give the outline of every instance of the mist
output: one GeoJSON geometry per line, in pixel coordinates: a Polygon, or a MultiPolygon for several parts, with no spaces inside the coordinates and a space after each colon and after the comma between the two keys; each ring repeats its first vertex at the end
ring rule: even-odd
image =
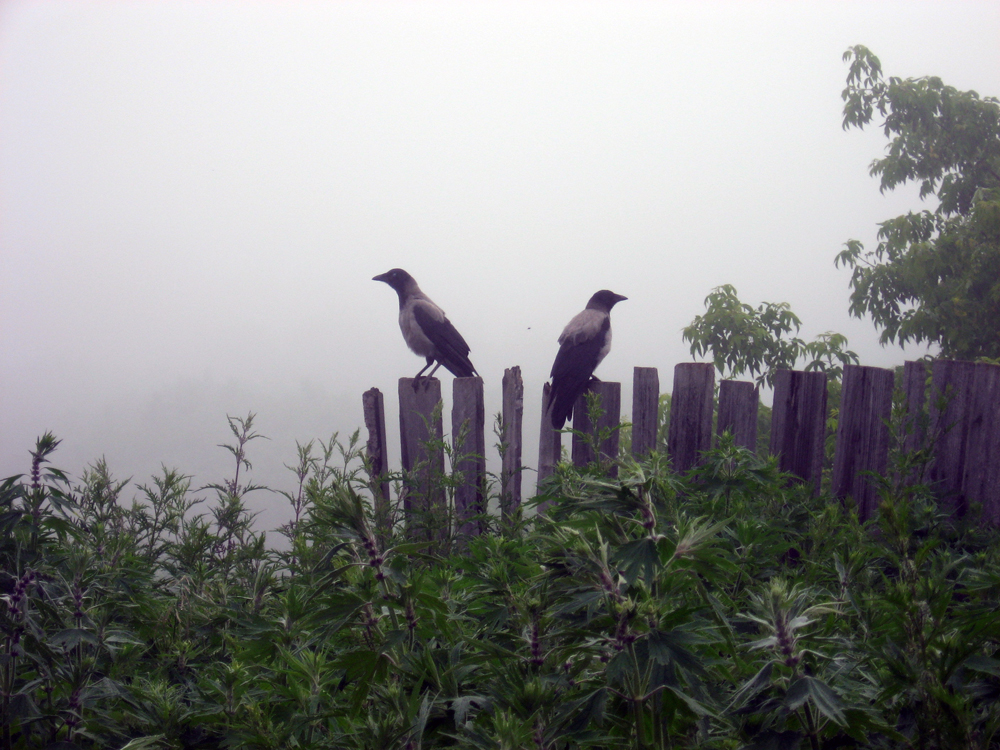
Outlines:
{"type": "MultiPolygon", "coordinates": [[[[179,468],[198,488],[232,475],[227,417],[253,414],[260,439],[249,447],[254,482],[291,491],[297,442],[346,438],[362,425],[361,392],[373,386],[385,392],[391,465],[399,467],[395,385],[424,364],[401,341],[394,292],[371,278],[395,266],[407,269],[463,333],[485,383],[488,415],[499,411],[502,370],[518,364],[525,376],[525,463],[534,467],[541,394],[562,328],[599,288],[628,296],[613,312],[614,348],[596,374],[623,383],[623,406],[629,410],[633,366],[659,367],[662,390],[669,391],[674,364],[693,360],[681,336],[714,286],[733,283],[745,303],[788,302],[803,322],[802,339],[830,330],[845,334],[863,364],[892,367],[927,351],[880,346],[872,322],[848,316],[849,272],[832,265],[848,238],[874,245],[878,222],[924,206],[913,189],[882,195],[867,168],[886,146],[880,129],[842,131],[843,51],[862,43],[880,57],[887,77],[935,75],[956,88],[1000,95],[1000,7],[995,3],[409,3],[43,2],[14,0],[0,8],[0,477],[27,472],[35,438],[49,429],[63,440],[52,462],[76,477],[102,456],[120,479],[146,484],[162,465],[179,468]]],[[[250,497],[262,528],[273,529],[290,516],[281,496],[262,491],[250,497]]],[[[450,404],[451,378],[442,370],[443,390],[450,404]]]]}

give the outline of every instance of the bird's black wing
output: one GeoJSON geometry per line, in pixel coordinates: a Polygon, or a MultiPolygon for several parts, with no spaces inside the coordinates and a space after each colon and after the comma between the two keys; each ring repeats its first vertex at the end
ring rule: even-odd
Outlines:
{"type": "Polygon", "coordinates": [[[475,375],[476,371],[469,357],[470,348],[464,339],[447,318],[436,320],[424,306],[418,304],[414,306],[413,313],[416,321],[423,333],[435,346],[437,361],[457,377],[470,377],[475,375]]]}
{"type": "Polygon", "coordinates": [[[610,317],[606,316],[598,332],[594,335],[584,340],[568,338],[560,347],[551,371],[552,385],[550,399],[552,424],[557,429],[561,429],[567,419],[572,416],[574,404],[586,388],[599,362],[600,352],[604,345],[610,328],[610,317]]]}

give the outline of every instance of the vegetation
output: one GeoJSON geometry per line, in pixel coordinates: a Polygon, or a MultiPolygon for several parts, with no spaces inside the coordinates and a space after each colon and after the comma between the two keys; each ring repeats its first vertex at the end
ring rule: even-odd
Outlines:
{"type": "Polygon", "coordinates": [[[844,128],[864,128],[878,115],[889,144],[885,156],[872,162],[870,173],[879,177],[882,192],[913,181],[920,184],[920,197],[935,196],[939,204],[932,210],[913,212],[880,223],[876,250],[867,250],[857,240],[850,240],[835,262],[853,268],[850,311],[859,318],[868,313],[881,330],[881,342],[938,344],[943,357],[963,359],[1000,357],[1000,240],[1000,103],[994,96],[981,99],[975,91],[958,91],[932,76],[917,79],[883,78],[880,60],[863,46],[854,46],[843,55],[850,65],[844,97],[844,128]]]}
{"type": "Polygon", "coordinates": [[[537,502],[547,504],[547,515],[434,549],[456,550],[438,555],[376,519],[354,440],[303,446],[293,470],[297,491],[285,493],[294,513],[285,550],[269,549],[244,506],[252,418],[232,421],[237,472],[221,484],[193,493],[184,474],[166,468],[127,506],[121,498],[126,486],[98,461],[75,488],[50,462],[58,442],[49,434],[38,440],[28,474],[0,484],[1,748],[547,748],[951,748],[996,747],[1000,725],[1000,564],[997,541],[939,516],[925,487],[884,484],[879,533],[858,523],[852,509],[789,485],[774,464],[723,440],[699,469],[680,477],[658,453],[642,464],[623,459],[613,480],[597,467],[582,471],[561,464],[537,502]],[[206,490],[215,500],[197,514],[206,490]]]}
{"type": "Polygon", "coordinates": [[[791,335],[799,330],[801,322],[786,303],[763,303],[756,308],[739,300],[736,289],[729,284],[714,288],[705,300],[706,312],[696,317],[683,331],[683,340],[691,342],[691,353],[699,357],[710,353],[719,374],[734,377],[746,374],[754,376],[758,385],[773,386],[775,372],[780,369],[792,369],[799,360],[805,360],[805,371],[826,371],[832,379],[839,380],[844,364],[858,364],[858,356],[846,348],[847,338],[840,334],[826,331],[810,343],[791,335]]]}

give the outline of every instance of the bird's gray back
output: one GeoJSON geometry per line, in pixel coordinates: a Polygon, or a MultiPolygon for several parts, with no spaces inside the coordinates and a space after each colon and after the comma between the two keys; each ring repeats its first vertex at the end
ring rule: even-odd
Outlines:
{"type": "Polygon", "coordinates": [[[572,318],[563,331],[559,338],[558,343],[563,346],[568,343],[573,345],[582,343],[592,338],[600,333],[605,322],[609,317],[607,313],[593,309],[585,309],[572,318]]]}

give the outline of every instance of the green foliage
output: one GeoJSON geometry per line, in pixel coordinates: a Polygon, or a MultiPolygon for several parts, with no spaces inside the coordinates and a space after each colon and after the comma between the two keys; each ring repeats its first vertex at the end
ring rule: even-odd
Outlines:
{"type": "Polygon", "coordinates": [[[867,250],[857,240],[850,240],[835,261],[853,269],[850,312],[859,318],[868,313],[881,331],[881,343],[924,343],[940,345],[942,356],[954,358],[1000,357],[1000,231],[1000,104],[994,96],[981,99],[975,91],[958,91],[932,76],[917,79],[883,78],[880,61],[864,46],[854,46],[843,55],[850,65],[844,97],[844,128],[865,128],[877,114],[889,143],[885,157],[873,161],[869,173],[879,177],[882,192],[913,181],[920,184],[920,197],[937,196],[937,208],[911,213],[880,223],[876,250],[867,250]]]}
{"type": "Polygon", "coordinates": [[[773,458],[762,459],[724,437],[697,470],[679,477],[659,452],[640,463],[621,457],[613,480],[598,465],[579,470],[562,463],[533,503],[546,505],[546,514],[452,545],[413,541],[374,511],[356,440],[300,445],[288,501],[295,520],[285,529],[289,550],[267,549],[242,504],[253,415],[233,424],[235,475],[203,490],[213,494],[204,513],[184,474],[165,467],[128,506],[122,496],[129,482],[116,480],[104,461],[95,462],[76,487],[48,464],[58,443],[50,434],[38,440],[28,475],[0,482],[0,748],[512,748],[958,748],[995,746],[1000,728],[1000,550],[995,536],[955,525],[938,511],[925,488],[900,481],[914,466],[902,460],[881,483],[884,496],[878,534],[841,505],[789,484],[773,458]]]}
{"type": "Polygon", "coordinates": [[[848,340],[840,334],[829,332],[820,335],[810,343],[791,335],[799,330],[801,322],[786,303],[763,303],[756,308],[739,300],[736,289],[730,285],[723,285],[712,290],[705,300],[706,312],[696,317],[683,332],[684,340],[691,342],[691,353],[699,357],[710,353],[718,372],[733,377],[748,373],[760,384],[773,385],[774,373],[780,369],[791,369],[799,359],[806,359],[805,370],[827,371],[833,378],[839,378],[844,364],[856,364],[858,360],[856,353],[845,349],[848,340]]]}

